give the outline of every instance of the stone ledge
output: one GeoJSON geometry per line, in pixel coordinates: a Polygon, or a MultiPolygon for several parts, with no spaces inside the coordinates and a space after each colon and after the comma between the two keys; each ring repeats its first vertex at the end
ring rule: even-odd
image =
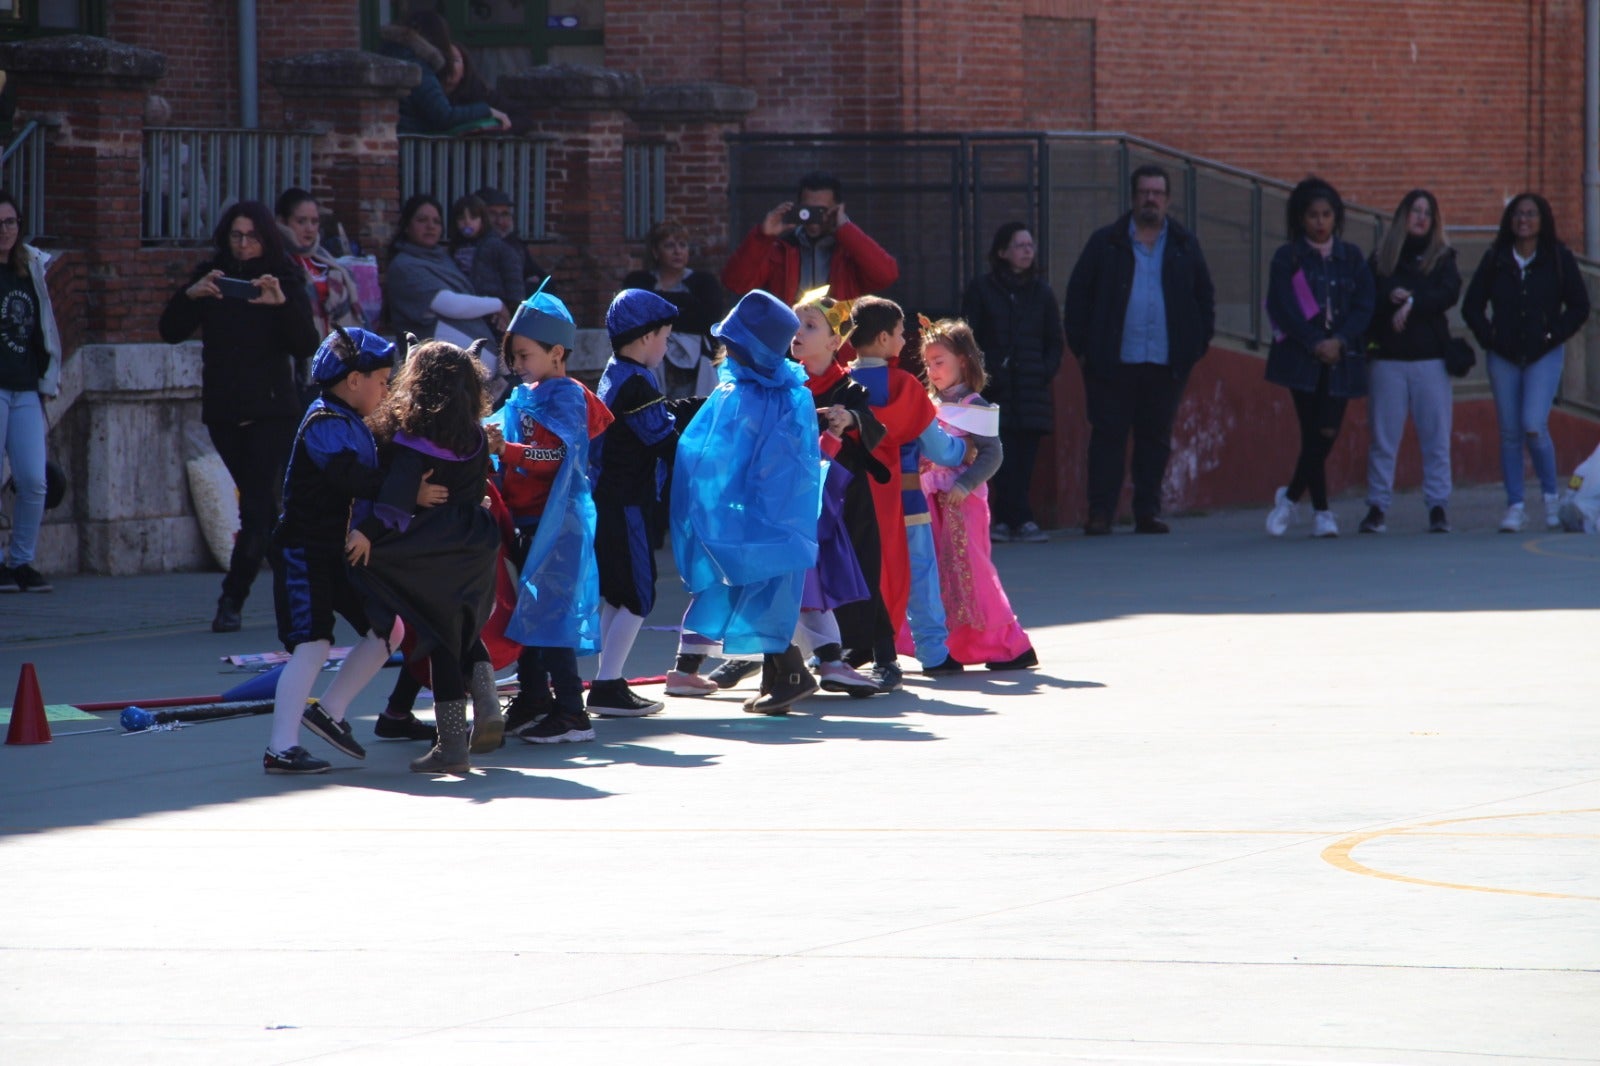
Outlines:
{"type": "Polygon", "coordinates": [[[518,106],[529,108],[562,108],[574,110],[629,110],[638,99],[644,86],[640,77],[634,73],[603,68],[569,65],[546,65],[504,75],[498,80],[497,89],[518,106]]]}
{"type": "Polygon", "coordinates": [[[122,83],[153,82],[163,77],[167,68],[166,57],[159,52],[98,37],[83,35],[60,35],[0,44],[0,68],[8,72],[67,76],[74,85],[108,85],[122,83]]]}
{"type": "Polygon", "coordinates": [[[330,89],[352,91],[371,96],[404,97],[420,82],[421,72],[414,64],[390,57],[353,49],[338,49],[305,53],[271,61],[266,65],[268,80],[285,95],[317,94],[330,89]]]}
{"type": "Polygon", "coordinates": [[[174,393],[174,398],[196,397],[201,384],[200,341],[189,341],[178,345],[158,344],[87,345],[78,350],[76,361],[82,366],[82,391],[95,394],[112,393],[116,395],[96,399],[145,399],[128,394],[151,393],[174,393]]]}
{"type": "Polygon", "coordinates": [[[752,89],[716,82],[689,82],[653,86],[645,89],[628,112],[638,121],[736,123],[743,121],[757,105],[758,96],[752,89]]]}

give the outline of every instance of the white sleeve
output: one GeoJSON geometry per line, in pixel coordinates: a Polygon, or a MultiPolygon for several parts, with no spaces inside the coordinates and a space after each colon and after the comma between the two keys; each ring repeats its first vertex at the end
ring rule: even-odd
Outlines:
{"type": "Polygon", "coordinates": [[[502,310],[501,300],[491,297],[483,297],[460,293],[449,290],[440,290],[435,296],[430,305],[430,309],[440,316],[459,319],[470,319],[495,314],[502,310]]]}

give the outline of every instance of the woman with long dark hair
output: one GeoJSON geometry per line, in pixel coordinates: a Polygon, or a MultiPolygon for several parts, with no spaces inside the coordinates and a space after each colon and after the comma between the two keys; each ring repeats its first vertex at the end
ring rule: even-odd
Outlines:
{"type": "Polygon", "coordinates": [[[0,189],[0,307],[0,451],[9,461],[17,495],[9,542],[0,562],[0,592],[51,592],[54,586],[32,566],[47,499],[47,421],[42,400],[59,394],[61,345],[45,275],[50,256],[26,243],[20,204],[7,192],[0,189]]]}
{"type": "Polygon", "coordinates": [[[1565,358],[1565,342],[1580,330],[1591,312],[1588,294],[1574,256],[1559,240],[1551,206],[1542,196],[1527,191],[1514,197],[1505,207],[1496,237],[1474,273],[1463,302],[1462,315],[1486,354],[1487,370],[1499,422],[1500,454],[1507,506],[1499,531],[1518,533],[1525,523],[1523,450],[1525,446],[1541,486],[1546,526],[1559,527],[1555,450],[1548,429],[1548,416],[1560,385],[1565,358]]]}
{"type": "Polygon", "coordinates": [[[1430,532],[1449,532],[1447,509],[1452,486],[1450,446],[1454,394],[1444,360],[1450,337],[1446,314],[1460,297],[1461,279],[1436,198],[1425,189],[1413,189],[1402,198],[1390,226],[1369,264],[1375,279],[1375,311],[1370,328],[1368,510],[1359,527],[1362,533],[1384,533],[1392,495],[1395,464],[1408,413],[1416,428],[1423,464],[1423,492],[1430,532]]]}
{"type": "Polygon", "coordinates": [[[999,406],[1003,462],[988,486],[992,520],[990,535],[992,541],[1045,542],[1048,538],[1035,521],[1028,497],[1040,441],[1053,429],[1054,415],[1051,386],[1064,352],[1063,320],[1049,283],[1037,272],[1035,240],[1025,223],[1014,220],[997,229],[987,256],[991,271],[970,283],[963,298],[963,313],[984,355],[991,380],[986,395],[999,406]]]}
{"type": "Polygon", "coordinates": [[[272,212],[260,202],[242,201],[227,209],[213,233],[213,255],[197,267],[187,284],[172,294],[160,318],[159,331],[164,341],[173,345],[202,332],[202,420],[239,493],[240,529],[212,624],[213,632],[235,632],[241,627],[241,610],[268,549],[283,474],[302,409],[295,373],[296,362],[311,358],[319,343],[309,303],[305,277],[288,255],[272,212]]]}
{"type": "Polygon", "coordinates": [[[1373,280],[1364,256],[1356,246],[1341,239],[1345,210],[1338,192],[1324,180],[1310,175],[1291,190],[1285,217],[1290,241],[1276,249],[1270,268],[1267,303],[1275,334],[1266,365],[1266,380],[1289,388],[1300,428],[1300,451],[1289,485],[1279,488],[1265,526],[1272,536],[1282,536],[1296,518],[1299,498],[1309,491],[1314,509],[1313,537],[1338,537],[1338,523],[1328,504],[1325,464],[1339,432],[1349,399],[1365,395],[1368,377],[1362,342],[1375,306],[1373,280]]]}

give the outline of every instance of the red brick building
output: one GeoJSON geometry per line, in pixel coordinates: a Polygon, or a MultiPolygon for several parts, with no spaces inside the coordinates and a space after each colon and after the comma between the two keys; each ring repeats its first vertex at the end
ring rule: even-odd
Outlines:
{"type": "MultiPolygon", "coordinates": [[[[1408,187],[1435,189],[1452,226],[1492,226],[1509,194],[1530,187],[1548,195],[1569,244],[1583,244],[1583,171],[1584,7],[1580,0],[1348,0],[1238,0],[1204,5],[1187,0],[1007,0],[955,5],[912,0],[817,0],[801,9],[773,0],[573,0],[557,3],[448,0],[256,0],[253,43],[260,128],[311,133],[313,189],[369,251],[388,241],[400,201],[393,122],[403,78],[351,50],[374,46],[379,25],[414,5],[438,7],[484,72],[513,98],[546,152],[542,238],[534,250],[587,324],[641,253],[623,212],[629,150],[655,150],[665,196],[648,211],[683,219],[700,238],[699,265],[715,269],[789,174],[753,198],[734,186],[727,135],[881,135],[1063,130],[1123,131],[1192,155],[1287,182],[1315,170],[1354,200],[1386,211],[1408,187]]],[[[43,232],[62,258],[51,275],[67,348],[153,342],[160,302],[202,254],[195,242],[150,241],[139,222],[149,97],[166,100],[162,127],[237,127],[243,123],[238,0],[18,0],[13,20],[0,19],[0,55],[19,109],[14,129],[37,117],[49,149],[43,232]],[[65,32],[136,47],[88,57],[71,36],[43,55],[41,39],[65,32]]],[[[1060,377],[1056,460],[1041,469],[1038,491],[1059,523],[1076,518],[1082,421],[1075,373],[1060,377]]],[[[1168,485],[1180,508],[1257,499],[1267,475],[1219,458],[1191,464],[1182,484],[1168,485]]],[[[1276,400],[1254,394],[1260,370],[1236,345],[1217,382],[1198,382],[1250,408],[1249,425],[1273,420],[1276,400]]],[[[1083,226],[1111,217],[1113,199],[1084,197],[1072,228],[1052,219],[1058,247],[1049,267],[1060,289],[1083,226]]],[[[910,277],[945,245],[891,244],[910,277]]],[[[959,273],[996,220],[973,217],[952,271],[959,273]]],[[[879,192],[851,212],[870,232],[894,195],[879,192]]],[[[1593,353],[1579,386],[1600,397],[1600,352],[1593,353]]],[[[1345,482],[1358,470],[1357,425],[1346,435],[1345,482]]],[[[1493,460],[1482,448],[1462,474],[1487,476],[1493,460]]],[[[896,177],[894,160],[873,165],[888,188],[896,177]]],[[[1568,452],[1591,440],[1586,429],[1569,434],[1568,452]]]]}

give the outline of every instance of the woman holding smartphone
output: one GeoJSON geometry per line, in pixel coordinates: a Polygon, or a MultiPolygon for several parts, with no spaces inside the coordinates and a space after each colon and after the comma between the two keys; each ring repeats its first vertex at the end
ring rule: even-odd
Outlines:
{"type": "Polygon", "coordinates": [[[302,408],[294,372],[296,362],[310,358],[320,341],[314,325],[304,276],[287,255],[271,210],[259,202],[241,201],[225,211],[213,235],[214,254],[196,268],[188,283],[173,294],[160,318],[159,330],[164,342],[175,344],[202,332],[202,419],[239,492],[240,528],[211,627],[215,633],[239,630],[242,607],[265,557],[277,508],[277,494],[302,408]]]}

